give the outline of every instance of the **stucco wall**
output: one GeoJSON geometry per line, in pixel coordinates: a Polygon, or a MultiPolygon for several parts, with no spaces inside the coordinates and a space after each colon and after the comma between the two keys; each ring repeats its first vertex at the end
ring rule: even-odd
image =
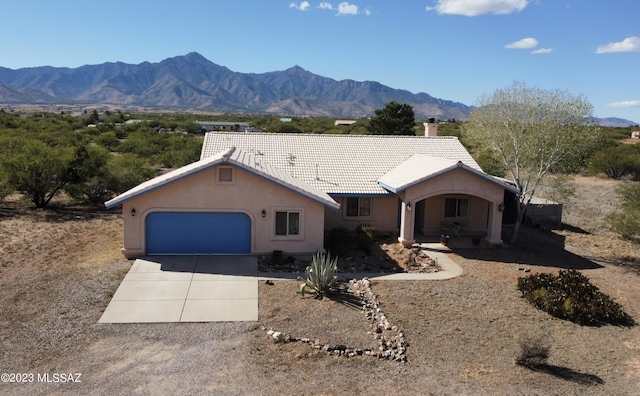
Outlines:
{"type": "Polygon", "coordinates": [[[216,184],[216,168],[211,168],[135,198],[123,204],[124,234],[124,254],[130,257],[143,255],[145,246],[145,219],[148,214],[155,211],[199,211],[222,212],[243,212],[251,218],[251,253],[258,255],[280,250],[286,254],[307,255],[323,248],[324,230],[324,206],[277,184],[250,173],[240,168],[234,167],[234,183],[216,184]],[[296,237],[275,237],[275,210],[292,210],[301,212],[301,235],[296,237]],[[130,214],[134,207],[136,212],[135,217],[130,214]],[[263,208],[267,217],[262,217],[263,208]]]}
{"type": "MultiPolygon", "coordinates": [[[[501,226],[502,213],[498,210],[499,204],[504,198],[504,188],[480,176],[462,168],[458,168],[400,192],[399,196],[403,202],[402,217],[402,223],[399,240],[404,244],[409,245],[414,242],[414,229],[415,219],[412,213],[408,211],[408,203],[415,205],[423,199],[427,199],[427,203],[432,203],[432,206],[426,205],[425,210],[425,219],[429,215],[442,221],[443,213],[442,205],[446,196],[458,197],[469,196],[477,197],[470,201],[470,217],[467,229],[472,232],[475,227],[481,227],[483,222],[487,225],[486,239],[492,244],[500,244],[501,226]],[[441,199],[440,204],[431,198],[441,199]]],[[[427,227],[428,222],[422,227],[427,227]]],[[[435,227],[430,230],[436,231],[435,227]]],[[[429,227],[433,227],[432,223],[429,227]]]]}
{"type": "Polygon", "coordinates": [[[486,232],[488,217],[488,203],[486,200],[467,195],[452,194],[427,198],[425,201],[425,209],[423,222],[424,226],[421,231],[425,234],[438,234],[441,230],[442,223],[461,222],[465,224],[465,231],[472,233],[481,233],[486,232]],[[444,218],[444,211],[445,199],[450,197],[453,198],[465,198],[469,199],[469,218],[444,218]]]}
{"type": "Polygon", "coordinates": [[[492,183],[481,177],[463,169],[457,169],[423,183],[412,187],[404,192],[403,199],[406,201],[416,202],[427,197],[432,197],[438,195],[467,195],[479,197],[489,201],[496,202],[502,201],[504,194],[504,189],[496,184],[492,183]]]}
{"type": "Polygon", "coordinates": [[[346,214],[347,207],[346,198],[340,197],[334,199],[341,204],[341,208],[337,212],[328,208],[325,209],[325,229],[329,230],[336,227],[344,227],[352,230],[361,224],[366,224],[373,225],[378,231],[385,232],[398,232],[398,198],[395,196],[372,198],[372,217],[347,217],[346,214]]]}

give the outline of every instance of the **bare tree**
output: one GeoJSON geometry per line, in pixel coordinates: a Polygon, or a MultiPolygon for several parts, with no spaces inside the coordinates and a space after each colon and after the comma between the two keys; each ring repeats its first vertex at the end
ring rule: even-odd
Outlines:
{"type": "Polygon", "coordinates": [[[529,87],[520,82],[514,82],[510,87],[496,90],[492,95],[481,97],[463,130],[464,136],[471,143],[493,152],[502,163],[519,191],[516,224],[510,239],[512,243],[516,240],[525,211],[541,182],[551,170],[574,169],[584,161],[598,140],[600,132],[592,116],[592,106],[584,96],[575,96],[563,90],[546,90],[529,87]]]}

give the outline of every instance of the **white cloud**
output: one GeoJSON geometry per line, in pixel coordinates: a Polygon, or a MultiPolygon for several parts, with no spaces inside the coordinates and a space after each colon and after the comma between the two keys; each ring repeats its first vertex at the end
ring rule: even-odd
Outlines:
{"type": "Polygon", "coordinates": [[[437,4],[433,7],[426,6],[427,11],[435,10],[439,14],[447,14],[469,16],[471,17],[486,14],[508,14],[521,11],[528,5],[528,0],[436,0],[437,4]]]}
{"type": "Polygon", "coordinates": [[[553,49],[549,48],[540,48],[535,50],[534,50],[530,53],[533,54],[545,54],[552,53],[553,51],[553,49]]]}
{"type": "Polygon", "coordinates": [[[343,2],[338,5],[338,14],[336,15],[357,15],[358,13],[358,6],[347,2],[343,2]]]}
{"type": "Polygon", "coordinates": [[[371,11],[368,9],[360,10],[359,6],[352,4],[348,2],[342,2],[335,8],[332,3],[325,1],[318,3],[317,8],[323,10],[337,10],[336,16],[352,15],[356,15],[363,14],[367,16],[371,16],[371,11]]]}
{"type": "Polygon", "coordinates": [[[612,102],[607,104],[607,107],[621,108],[634,107],[640,107],[640,100],[629,100],[631,101],[626,101],[612,102]]]}
{"type": "Polygon", "coordinates": [[[530,38],[524,38],[522,39],[509,44],[505,45],[505,48],[510,49],[525,49],[534,48],[538,45],[538,41],[534,38],[528,37],[530,38]]]}
{"type": "Polygon", "coordinates": [[[290,3],[289,7],[292,8],[299,9],[297,10],[305,11],[309,9],[310,5],[311,4],[307,1],[303,1],[299,3],[301,4],[291,3],[290,3]]]}
{"type": "Polygon", "coordinates": [[[624,52],[640,52],[640,37],[626,37],[623,41],[619,42],[612,42],[602,46],[598,47],[596,52],[599,54],[609,53],[624,52]]]}

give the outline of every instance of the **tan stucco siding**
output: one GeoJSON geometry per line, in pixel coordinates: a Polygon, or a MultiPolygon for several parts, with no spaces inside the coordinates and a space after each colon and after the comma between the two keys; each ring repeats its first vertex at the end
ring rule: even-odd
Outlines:
{"type": "Polygon", "coordinates": [[[462,169],[457,169],[448,173],[414,186],[399,194],[404,201],[416,203],[425,198],[423,226],[423,233],[438,233],[443,222],[461,221],[465,223],[465,229],[470,232],[482,232],[487,230],[490,203],[497,204],[503,200],[504,194],[503,188],[477,175],[462,169]],[[444,218],[444,202],[447,197],[469,198],[469,217],[464,219],[444,218]]]}
{"type": "Polygon", "coordinates": [[[360,224],[368,224],[374,226],[378,231],[387,232],[396,232],[398,229],[398,198],[395,196],[381,197],[372,198],[372,205],[371,216],[367,217],[350,217],[346,216],[347,205],[346,198],[333,198],[342,205],[339,211],[334,211],[330,209],[325,209],[325,229],[329,230],[336,227],[342,227],[353,230],[360,224]]]}
{"type": "Polygon", "coordinates": [[[145,244],[145,217],[154,211],[213,212],[238,212],[247,214],[251,220],[251,254],[266,254],[276,250],[294,254],[305,254],[312,253],[323,247],[324,229],[324,206],[284,187],[239,168],[233,167],[233,183],[216,183],[216,168],[209,169],[149,192],[124,203],[123,207],[124,229],[124,251],[127,256],[134,256],[144,254],[145,244]],[[275,236],[275,211],[299,211],[301,218],[299,236],[283,237],[275,236]],[[136,215],[132,216],[131,211],[135,207],[136,215]],[[266,216],[261,217],[264,209],[266,216]]]}
{"type": "Polygon", "coordinates": [[[421,231],[426,234],[435,234],[440,233],[442,223],[457,221],[461,221],[466,224],[465,229],[471,232],[481,232],[486,230],[488,218],[488,203],[486,200],[467,195],[453,194],[448,194],[429,198],[425,200],[425,206],[423,224],[425,225],[421,231]],[[444,217],[444,211],[445,199],[450,197],[459,198],[465,198],[469,199],[469,214],[468,218],[462,218],[454,219],[444,217]]]}
{"type": "Polygon", "coordinates": [[[457,169],[450,172],[410,188],[402,194],[404,200],[409,201],[416,202],[427,197],[446,194],[470,195],[482,198],[489,201],[500,202],[504,195],[504,189],[496,184],[462,169],[457,169]]]}

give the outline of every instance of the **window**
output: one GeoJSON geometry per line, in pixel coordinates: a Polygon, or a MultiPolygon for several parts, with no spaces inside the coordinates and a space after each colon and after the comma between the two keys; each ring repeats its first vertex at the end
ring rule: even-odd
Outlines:
{"type": "Polygon", "coordinates": [[[346,217],[371,217],[371,212],[372,200],[371,198],[347,197],[346,212],[346,217]]]}
{"type": "Polygon", "coordinates": [[[445,204],[444,217],[449,218],[464,218],[468,217],[469,199],[467,198],[445,198],[445,204]]]}
{"type": "Polygon", "coordinates": [[[232,183],[233,181],[233,168],[229,167],[220,167],[218,168],[217,179],[218,183],[232,183]]]}
{"type": "Polygon", "coordinates": [[[275,218],[275,236],[296,236],[300,235],[300,212],[295,212],[277,211],[275,218]]]}

